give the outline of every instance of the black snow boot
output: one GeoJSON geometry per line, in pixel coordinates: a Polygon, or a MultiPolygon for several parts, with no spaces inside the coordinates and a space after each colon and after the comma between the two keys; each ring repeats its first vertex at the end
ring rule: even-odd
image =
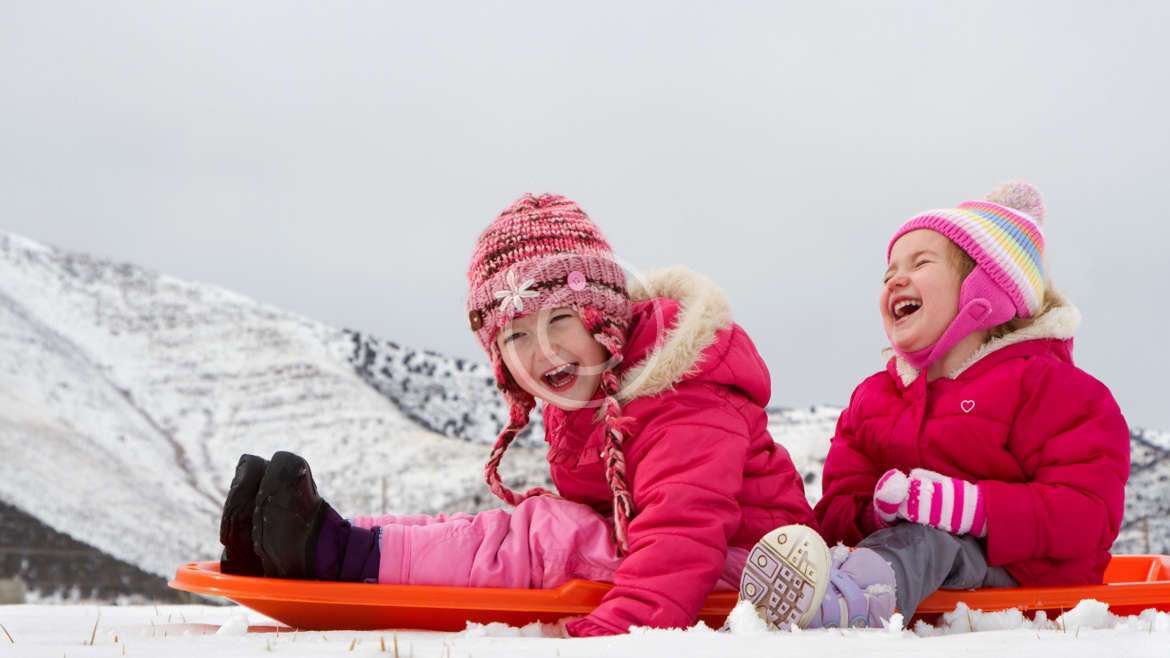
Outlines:
{"type": "Polygon", "coordinates": [[[327,505],[318,494],[308,463],[302,458],[290,452],[278,451],[273,455],[259,487],[253,514],[252,541],[254,550],[262,562],[264,576],[269,577],[297,579],[315,579],[314,562],[317,542],[327,505]]]}
{"type": "Polygon", "coordinates": [[[254,455],[244,454],[240,458],[225,500],[220,527],[220,541],[224,547],[220,562],[221,572],[227,574],[253,576],[263,576],[262,562],[253,550],[252,529],[256,495],[268,464],[267,460],[254,455]]]}

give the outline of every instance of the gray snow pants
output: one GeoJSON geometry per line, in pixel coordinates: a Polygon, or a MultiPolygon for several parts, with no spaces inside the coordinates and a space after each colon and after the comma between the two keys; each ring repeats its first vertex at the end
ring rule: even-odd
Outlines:
{"type": "Polygon", "coordinates": [[[954,535],[930,526],[913,523],[900,523],[891,527],[878,531],[862,540],[857,546],[872,549],[892,565],[896,578],[896,599],[899,610],[908,622],[920,603],[929,595],[939,589],[968,589],[984,587],[1015,587],[1018,583],[1001,567],[988,566],[984,549],[976,539],[965,535],[954,535]]]}

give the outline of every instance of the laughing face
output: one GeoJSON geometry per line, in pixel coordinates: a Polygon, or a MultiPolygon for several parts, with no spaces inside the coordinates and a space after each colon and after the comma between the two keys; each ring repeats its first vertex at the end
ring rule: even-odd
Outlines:
{"type": "Polygon", "coordinates": [[[913,352],[934,345],[957,314],[962,277],[951,256],[954,245],[940,233],[924,229],[909,232],[899,238],[892,248],[880,298],[880,308],[886,333],[894,347],[904,352],[913,352]]]}
{"type": "Polygon", "coordinates": [[[506,367],[519,386],[531,395],[564,410],[572,410],[584,407],[593,399],[610,356],[603,346],[594,339],[575,310],[567,308],[546,309],[514,319],[498,333],[496,340],[506,367]]]}

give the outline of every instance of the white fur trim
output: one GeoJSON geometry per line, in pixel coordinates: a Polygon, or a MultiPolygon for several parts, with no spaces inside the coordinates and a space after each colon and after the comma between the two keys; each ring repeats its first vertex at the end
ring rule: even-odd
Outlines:
{"type": "MultiPolygon", "coordinates": [[[[1081,314],[1076,307],[1062,298],[1060,304],[1039,317],[1029,326],[988,342],[981,346],[959,366],[947,374],[947,378],[955,378],[991,353],[1012,345],[1030,340],[1045,339],[1053,339],[1066,340],[1073,337],[1081,321],[1081,314]]],[[[920,372],[887,347],[882,353],[886,360],[892,357],[896,358],[896,369],[903,385],[909,387],[917,378],[920,372]]]]}
{"type": "Polygon", "coordinates": [[[663,297],[676,299],[680,305],[676,323],[644,359],[631,367],[624,373],[618,395],[619,401],[625,402],[639,397],[655,395],[671,388],[697,368],[699,358],[704,350],[714,343],[717,331],[732,325],[732,316],[730,306],[724,294],[708,277],[679,266],[675,266],[633,278],[629,290],[631,301],[640,301],[663,297]]]}
{"type": "Polygon", "coordinates": [[[949,377],[954,378],[991,353],[1012,345],[1030,340],[1043,339],[1055,339],[1066,340],[1073,337],[1081,321],[1081,314],[1075,306],[1066,303],[1065,305],[1054,307],[1029,326],[984,344],[961,365],[950,373],[949,377]]]}

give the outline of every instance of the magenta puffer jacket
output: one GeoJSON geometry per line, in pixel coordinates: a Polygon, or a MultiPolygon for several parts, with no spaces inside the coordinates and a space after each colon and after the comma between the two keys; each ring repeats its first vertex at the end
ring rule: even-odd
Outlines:
{"type": "MultiPolygon", "coordinates": [[[[615,586],[593,613],[568,625],[569,632],[578,637],[626,632],[630,626],[681,627],[693,624],[703,601],[719,577],[730,547],[750,548],[764,533],[788,523],[815,523],[800,478],[788,454],[769,434],[765,409],[770,396],[770,373],[744,329],[732,322],[726,299],[708,279],[678,267],[648,277],[643,285],[630,286],[634,307],[620,378],[623,414],[634,419],[624,444],[628,480],[636,512],[628,528],[629,551],[614,575],[615,586]]],[[[607,483],[601,453],[604,442],[603,427],[590,407],[568,413],[546,404],[544,414],[553,482],[564,498],[589,505],[607,517],[612,511],[612,493],[607,483]]]]}
{"type": "Polygon", "coordinates": [[[1075,307],[1064,304],[1040,316],[1032,326],[987,343],[955,373],[929,382],[899,358],[891,358],[885,371],[869,377],[854,391],[847,409],[841,414],[824,469],[824,494],[814,510],[827,540],[852,545],[877,529],[871,505],[875,483],[887,469],[924,468],[977,483],[985,496],[988,522],[987,553],[989,564],[1005,567],[1021,586],[1100,584],[1123,517],[1125,486],[1129,472],[1129,428],[1108,388],[1072,363],[1072,337],[1080,317],[1075,307]]]}

